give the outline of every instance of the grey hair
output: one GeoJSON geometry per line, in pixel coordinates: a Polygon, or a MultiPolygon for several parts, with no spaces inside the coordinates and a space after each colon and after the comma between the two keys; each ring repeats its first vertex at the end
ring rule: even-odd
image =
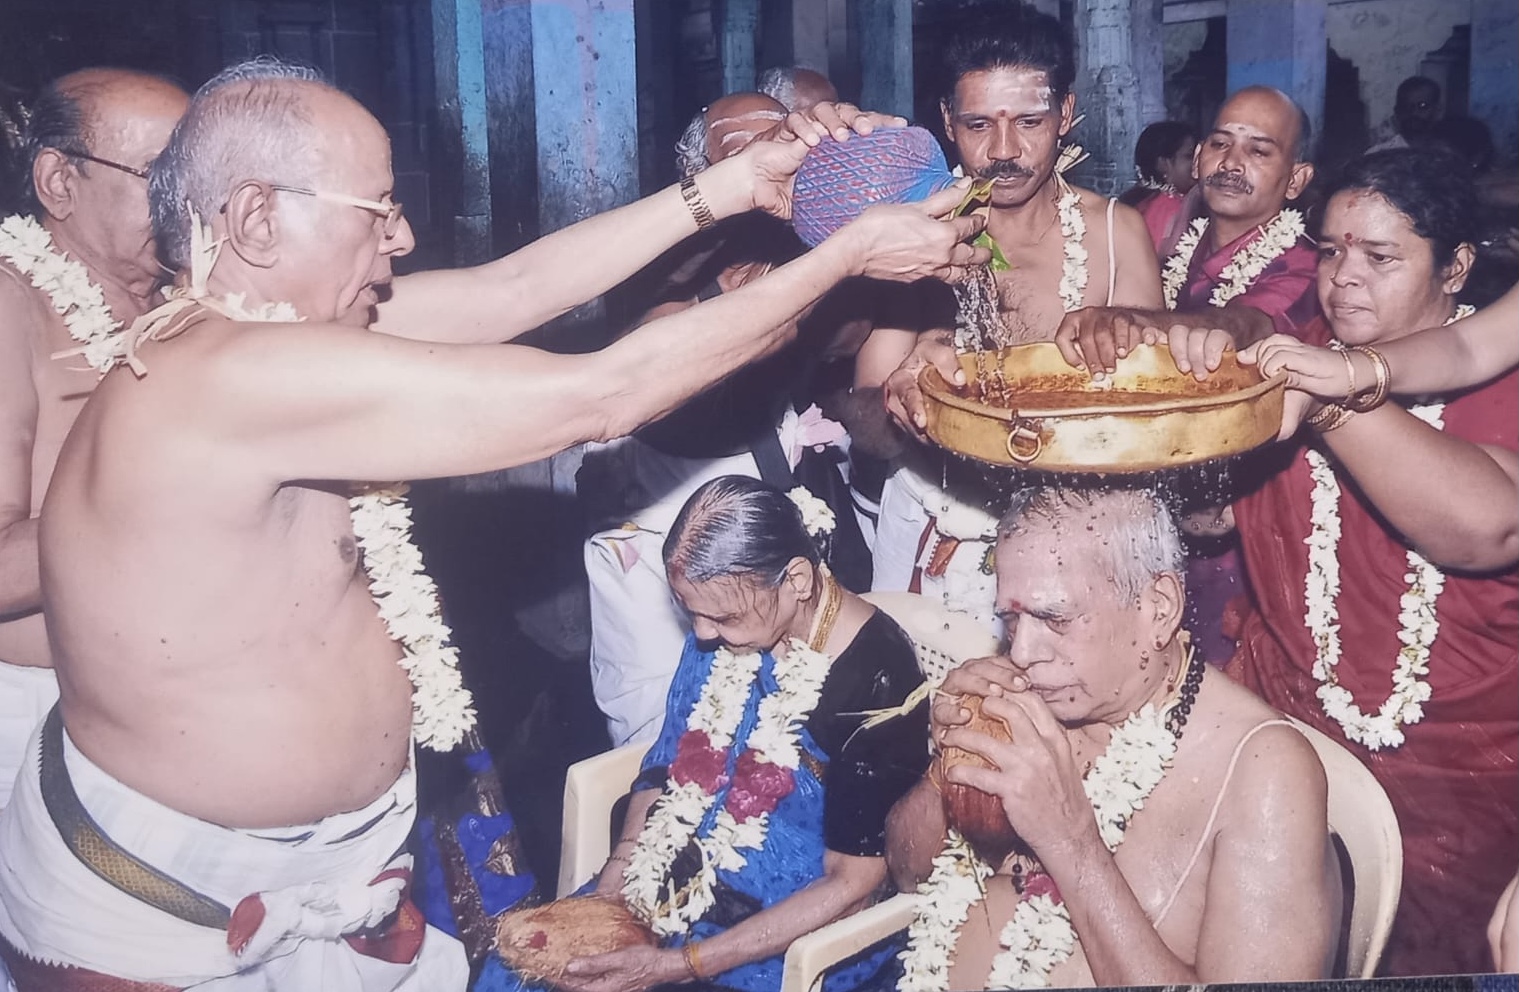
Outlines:
{"type": "Polygon", "coordinates": [[[711,165],[708,146],[708,130],[706,125],[705,108],[693,117],[681,134],[675,145],[677,171],[681,178],[693,177],[703,171],[711,165]]]}
{"type": "Polygon", "coordinates": [[[1073,512],[1088,511],[1106,503],[1119,510],[1109,518],[1110,527],[1099,536],[1096,552],[1101,558],[1102,570],[1112,581],[1121,602],[1133,602],[1159,576],[1170,573],[1182,579],[1185,568],[1185,554],[1174,514],[1156,493],[1148,490],[1089,490],[1051,486],[1020,489],[1013,494],[998,529],[999,540],[1028,531],[1031,519],[1055,525],[1073,512]]]}
{"type": "Polygon", "coordinates": [[[749,576],[768,588],[780,585],[789,563],[798,556],[815,565],[822,560],[821,551],[807,532],[800,510],[783,491],[765,482],[745,476],[731,475],[717,478],[698,488],[683,506],[670,529],[662,550],[668,574],[680,574],[693,583],[731,576],[749,576]]]}
{"type": "Polygon", "coordinates": [[[316,153],[319,141],[299,87],[290,83],[326,83],[314,68],[262,56],[227,67],[207,82],[194,94],[188,109],[150,170],[149,199],[155,236],[166,260],[176,269],[189,265],[192,209],[203,221],[221,210],[236,184],[252,178],[292,185],[310,185],[319,166],[316,153]]]}
{"type": "Polygon", "coordinates": [[[795,83],[797,66],[782,66],[767,69],[759,76],[756,89],[760,92],[782,104],[789,111],[795,107],[795,83]]]}

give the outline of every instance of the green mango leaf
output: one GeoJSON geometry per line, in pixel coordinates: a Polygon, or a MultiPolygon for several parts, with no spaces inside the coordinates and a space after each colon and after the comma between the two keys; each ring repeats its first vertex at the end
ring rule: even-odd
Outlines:
{"type": "Polygon", "coordinates": [[[975,246],[988,248],[991,253],[991,259],[989,265],[990,270],[994,272],[1008,271],[1012,268],[1011,264],[1004,254],[999,246],[987,231],[983,231],[973,242],[975,246]]]}

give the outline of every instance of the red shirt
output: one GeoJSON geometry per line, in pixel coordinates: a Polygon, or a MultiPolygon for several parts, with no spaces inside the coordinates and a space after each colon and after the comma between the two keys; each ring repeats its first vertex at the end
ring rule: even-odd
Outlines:
{"type": "MultiPolygon", "coordinates": [[[[1427,681],[1432,694],[1420,722],[1404,726],[1405,744],[1373,752],[1347,740],[1341,727],[1322,710],[1311,670],[1317,651],[1304,616],[1312,485],[1304,452],[1298,448],[1286,468],[1234,506],[1252,593],[1242,618],[1238,651],[1230,670],[1275,707],[1312,724],[1346,746],[1367,764],[1387,791],[1399,818],[1404,844],[1404,884],[1398,915],[1380,971],[1389,975],[1465,973],[1491,970],[1484,930],[1500,894],[1519,866],[1519,575],[1512,570],[1489,578],[1449,574],[1435,608],[1440,630],[1432,646],[1427,681]]],[[[1399,648],[1399,599],[1407,589],[1406,544],[1382,522],[1342,472],[1339,617],[1341,652],[1337,675],[1363,712],[1374,713],[1388,697],[1399,648]]],[[[1453,436],[1510,449],[1519,448],[1519,377],[1518,372],[1452,401],[1444,410],[1445,431],[1453,436]]],[[[1321,320],[1308,329],[1311,340],[1327,340],[1327,330],[1321,320]]],[[[1418,466],[1409,466],[1409,484],[1421,484],[1418,466]]]]}
{"type": "MultiPolygon", "coordinates": [[[[1304,237],[1268,265],[1243,294],[1234,298],[1229,305],[1248,305],[1260,310],[1272,319],[1276,332],[1301,338],[1303,329],[1320,313],[1316,282],[1318,254],[1315,246],[1304,237]]],[[[1178,297],[1177,310],[1203,310],[1210,306],[1209,299],[1215,287],[1222,283],[1221,275],[1238,251],[1261,236],[1261,228],[1255,228],[1220,249],[1213,248],[1213,228],[1211,224],[1192,258],[1186,285],[1178,297]]]]}

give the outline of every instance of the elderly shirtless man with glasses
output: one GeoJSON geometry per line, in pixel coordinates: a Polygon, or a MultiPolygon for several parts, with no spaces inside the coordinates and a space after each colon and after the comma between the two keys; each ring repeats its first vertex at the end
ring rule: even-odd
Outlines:
{"type": "Polygon", "coordinates": [[[129,323],[155,303],[164,272],[157,262],[147,203],[147,166],[158,154],[189,101],[182,89],[155,77],[121,70],[88,69],[59,78],[38,95],[22,134],[25,175],[21,212],[0,222],[0,808],[6,804],[30,734],[59,695],[42,613],[37,544],[38,517],[60,446],[98,378],[81,360],[52,360],[55,353],[75,346],[64,313],[79,327],[93,317],[129,323]],[[61,286],[46,279],[60,264],[59,253],[66,253],[80,281],[61,286]]]}
{"type": "Polygon", "coordinates": [[[414,247],[411,230],[392,203],[389,143],[382,126],[351,99],[299,69],[261,61],[231,68],[203,87],[150,172],[150,204],[164,257],[180,270],[172,321],[136,342],[136,365],[106,374],[62,449],[41,522],[42,583],[61,686],[61,706],[43,724],[0,824],[0,948],[22,992],[98,982],[115,989],[463,990],[468,974],[458,942],[424,926],[406,897],[411,859],[402,852],[414,818],[413,742],[448,746],[466,717],[403,537],[405,525],[366,496],[349,501],[361,484],[479,472],[526,462],[587,439],[621,436],[787,341],[794,318],[843,277],[961,276],[987,254],[964,243],[982,228],[976,219],[943,220],[964,193],[953,189],[920,205],[875,208],[804,257],[720,298],[646,324],[599,353],[563,356],[503,343],[609,288],[697,229],[751,208],[789,216],[791,178],[826,116],[843,132],[853,108],[792,120],[798,137],[759,143],[686,183],[551,235],[508,257],[477,268],[391,278],[391,259],[414,247]]]}

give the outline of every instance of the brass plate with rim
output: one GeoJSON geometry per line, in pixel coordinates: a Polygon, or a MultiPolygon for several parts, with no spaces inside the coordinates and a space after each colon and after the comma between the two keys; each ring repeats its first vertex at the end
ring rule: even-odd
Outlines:
{"type": "Polygon", "coordinates": [[[930,438],[946,449],[990,464],[1055,472],[1142,473],[1195,464],[1241,453],[1274,439],[1281,426],[1286,376],[1262,380],[1255,368],[1241,365],[1232,351],[1226,352],[1219,369],[1202,382],[1178,371],[1167,347],[1142,345],[1120,360],[1108,386],[1100,389],[1085,371],[1070,367],[1052,342],[1011,346],[985,356],[991,368],[1000,367],[1017,409],[989,404],[978,398],[976,355],[962,355],[960,360],[970,386],[954,388],[931,365],[920,374],[930,438]]]}

